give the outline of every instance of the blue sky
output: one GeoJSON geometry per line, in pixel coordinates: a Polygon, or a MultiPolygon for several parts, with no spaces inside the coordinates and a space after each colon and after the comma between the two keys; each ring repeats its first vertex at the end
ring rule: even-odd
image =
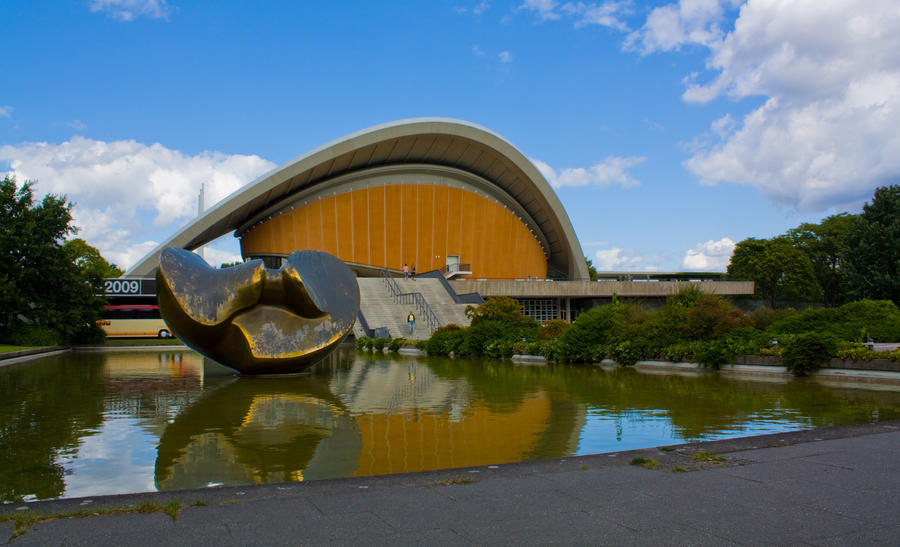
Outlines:
{"type": "MultiPolygon", "coordinates": [[[[11,0],[1,4],[0,65],[7,80],[0,90],[0,171],[37,181],[37,193],[65,193],[73,203],[79,234],[111,260],[127,267],[192,218],[201,182],[214,202],[266,171],[327,142],[380,123],[422,116],[452,117],[479,124],[509,139],[545,173],[568,213],[587,257],[603,270],[724,270],[733,243],[748,237],[770,237],[802,223],[846,210],[857,212],[876,187],[900,180],[900,8],[895,0],[841,1],[701,0],[576,3],[547,0],[419,2],[248,2],[161,0],[73,0],[54,2],[11,0]]],[[[213,263],[235,259],[239,249],[230,234],[213,244],[206,257],[213,263]]]]}

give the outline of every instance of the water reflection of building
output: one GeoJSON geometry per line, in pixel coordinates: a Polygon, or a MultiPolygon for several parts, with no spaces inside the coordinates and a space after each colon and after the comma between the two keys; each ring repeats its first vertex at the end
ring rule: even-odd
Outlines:
{"type": "Polygon", "coordinates": [[[107,415],[125,415],[148,421],[148,425],[158,426],[152,428],[161,432],[160,426],[164,425],[165,419],[173,417],[200,397],[204,380],[204,358],[191,351],[158,351],[137,352],[103,353],[104,365],[103,369],[105,390],[104,411],[107,415]],[[163,418],[162,422],[152,418],[163,418]]]}
{"type": "Polygon", "coordinates": [[[471,385],[466,379],[446,379],[438,377],[429,367],[410,361],[409,370],[390,361],[370,363],[357,361],[348,373],[332,380],[330,387],[355,416],[362,444],[359,465],[354,475],[371,475],[521,461],[535,448],[551,421],[551,404],[546,392],[538,391],[525,395],[520,402],[505,408],[492,408],[473,400],[471,385]]]}
{"type": "Polygon", "coordinates": [[[538,389],[523,394],[514,401],[491,405],[477,396],[466,377],[451,379],[439,377],[426,365],[412,361],[401,363],[390,361],[367,362],[354,356],[352,362],[342,362],[338,355],[329,366],[334,374],[265,379],[241,377],[208,393],[169,424],[161,436],[156,467],[156,484],[162,490],[203,487],[212,484],[241,484],[393,473],[518,461],[539,455],[546,457],[573,454],[584,415],[583,409],[550,401],[546,393],[538,389]]]}

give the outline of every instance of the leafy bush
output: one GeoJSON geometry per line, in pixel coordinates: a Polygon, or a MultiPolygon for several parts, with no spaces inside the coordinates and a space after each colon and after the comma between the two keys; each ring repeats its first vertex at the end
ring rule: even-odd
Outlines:
{"type": "Polygon", "coordinates": [[[454,324],[450,324],[438,328],[427,341],[424,341],[424,350],[431,355],[450,355],[451,353],[459,355],[465,353],[464,349],[466,344],[466,330],[454,324]]]}
{"type": "Polygon", "coordinates": [[[355,345],[357,350],[361,351],[365,350],[371,346],[370,337],[364,336],[356,340],[356,344],[355,345]]]}
{"type": "Polygon", "coordinates": [[[617,342],[622,339],[625,326],[625,307],[619,304],[610,304],[592,309],[580,314],[574,323],[563,335],[561,341],[561,359],[570,362],[588,362],[593,360],[591,349],[596,345],[617,342]]]}
{"type": "Polygon", "coordinates": [[[537,335],[538,339],[552,339],[559,338],[567,330],[571,327],[570,323],[561,319],[552,319],[543,323],[538,330],[537,335]]]}
{"type": "Polygon", "coordinates": [[[495,358],[510,358],[513,354],[513,346],[517,343],[513,340],[505,339],[491,342],[484,348],[484,357],[495,358]]]}
{"type": "Polygon", "coordinates": [[[724,365],[733,360],[736,354],[733,349],[726,340],[709,340],[697,344],[694,350],[693,360],[707,368],[718,370],[724,365]]]}
{"type": "Polygon", "coordinates": [[[738,328],[750,326],[751,320],[747,315],[722,298],[716,295],[704,295],[693,307],[688,310],[686,326],[690,338],[702,339],[717,338],[738,328]]]}
{"type": "Polygon", "coordinates": [[[393,338],[390,342],[388,346],[389,351],[393,353],[397,353],[404,344],[406,340],[403,338],[393,338]]]}
{"type": "Polygon", "coordinates": [[[864,345],[858,344],[852,346],[839,349],[837,353],[837,357],[856,361],[870,361],[876,359],[881,359],[897,361],[900,360],[900,348],[889,351],[878,351],[870,350],[864,345]]]}
{"type": "Polygon", "coordinates": [[[500,319],[483,319],[472,324],[466,331],[464,352],[475,357],[488,355],[487,348],[492,342],[506,341],[510,343],[521,341],[532,341],[536,338],[537,322],[529,323],[510,324],[500,319]]]}
{"type": "Polygon", "coordinates": [[[61,335],[51,328],[37,325],[22,325],[15,328],[4,331],[0,337],[6,343],[17,346],[51,346],[60,345],[62,342],[61,335]]]}
{"type": "Polygon", "coordinates": [[[374,350],[379,352],[383,351],[384,347],[390,343],[390,338],[375,338],[373,341],[372,346],[374,350]]]}
{"type": "Polygon", "coordinates": [[[768,329],[773,334],[787,333],[796,334],[811,332],[821,332],[830,334],[842,340],[863,342],[869,336],[877,340],[900,340],[900,311],[893,302],[885,300],[880,301],[862,300],[834,308],[808,309],[774,322],[768,329]]]}
{"type": "Polygon", "coordinates": [[[784,319],[798,312],[793,308],[781,308],[775,309],[765,306],[751,312],[751,319],[754,325],[757,329],[764,330],[775,322],[784,319]]]}
{"type": "Polygon", "coordinates": [[[837,355],[838,341],[832,336],[826,334],[812,333],[806,333],[795,336],[784,348],[781,355],[782,362],[790,372],[799,376],[803,376],[825,364],[833,357],[837,355]]]}
{"type": "Polygon", "coordinates": [[[622,366],[631,366],[644,357],[640,347],[630,341],[626,340],[614,345],[609,348],[609,357],[622,366]]]}
{"type": "Polygon", "coordinates": [[[676,362],[692,360],[694,355],[694,348],[695,344],[690,342],[680,342],[665,347],[659,356],[669,361],[676,362]]]}

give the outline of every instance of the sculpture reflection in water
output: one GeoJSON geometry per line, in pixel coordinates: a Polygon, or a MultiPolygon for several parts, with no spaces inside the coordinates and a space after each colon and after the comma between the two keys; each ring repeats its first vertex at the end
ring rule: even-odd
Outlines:
{"type": "Polygon", "coordinates": [[[327,384],[314,376],[303,375],[290,377],[242,378],[220,378],[206,385],[204,397],[181,412],[173,422],[167,425],[159,441],[154,479],[158,490],[188,489],[212,486],[289,482],[312,478],[349,476],[357,467],[360,451],[360,438],[353,418],[338,398],[331,393],[327,384]]]}
{"type": "Polygon", "coordinates": [[[261,260],[252,260],[230,268],[214,269],[195,253],[177,248],[163,250],[157,275],[157,288],[160,312],[172,332],[193,349],[215,361],[244,374],[271,374],[301,372],[328,355],[352,329],[359,309],[359,290],[354,274],[342,261],[327,253],[316,251],[292,252],[280,269],[267,269],[261,260]]]}
{"type": "Polygon", "coordinates": [[[390,359],[364,360],[350,348],[333,352],[311,374],[271,378],[208,378],[201,398],[182,410],[166,427],[159,441],[155,472],[156,488],[165,490],[386,474],[519,461],[541,457],[556,457],[573,454],[585,412],[565,401],[551,402],[543,390],[527,390],[486,405],[465,377],[442,377],[425,364],[412,359],[402,364],[390,359]]]}

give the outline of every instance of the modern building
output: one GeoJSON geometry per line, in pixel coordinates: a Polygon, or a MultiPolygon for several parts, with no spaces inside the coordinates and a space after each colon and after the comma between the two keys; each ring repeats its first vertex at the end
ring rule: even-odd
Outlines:
{"type": "Polygon", "coordinates": [[[243,258],[261,258],[271,267],[277,267],[291,251],[303,249],[322,250],[338,257],[362,275],[381,269],[400,271],[405,263],[419,272],[443,269],[449,278],[586,280],[588,273],[582,251],[568,217],[551,187],[532,163],[508,141],[488,130],[463,121],[434,118],[420,118],[381,125],[344,137],[289,162],[255,180],[210,209],[137,263],[126,275],[147,276],[155,272],[162,249],[173,246],[194,249],[232,231],[240,240],[243,258]]]}
{"type": "Polygon", "coordinates": [[[324,251],[339,257],[358,274],[362,302],[359,322],[367,332],[383,326],[394,336],[402,335],[408,310],[396,297],[400,292],[417,291],[421,314],[431,318],[428,331],[415,336],[426,336],[435,325],[467,322],[461,307],[490,296],[504,295],[518,298],[527,314],[539,320],[558,318],[571,320],[581,311],[618,297],[658,303],[688,282],[701,282],[703,291],[726,295],[753,294],[753,282],[710,281],[694,274],[669,274],[653,277],[637,273],[605,276],[604,283],[590,282],[584,256],[569,219],[555,193],[535,166],[515,147],[497,134],[468,122],[438,118],[420,118],[384,124],[344,137],[299,157],[256,179],[208,210],[155,249],[125,274],[129,277],[153,277],[163,248],[178,247],[193,250],[231,232],[239,239],[244,259],[261,258],[268,267],[277,268],[291,251],[307,249],[324,251]],[[397,277],[405,264],[421,273],[441,270],[443,287],[424,283],[395,285],[393,308],[378,278],[386,270],[397,277]]]}

